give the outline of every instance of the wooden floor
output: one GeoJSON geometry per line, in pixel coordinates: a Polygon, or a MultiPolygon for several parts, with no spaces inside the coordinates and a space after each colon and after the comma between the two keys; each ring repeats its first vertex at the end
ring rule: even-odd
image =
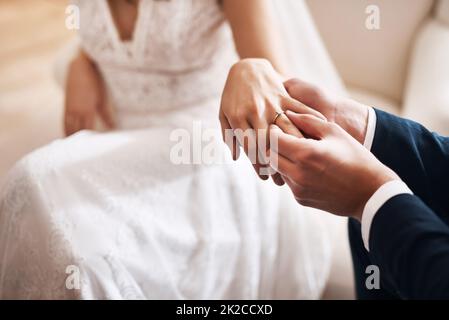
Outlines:
{"type": "Polygon", "coordinates": [[[65,8],[67,4],[65,0],[0,0],[0,37],[1,41],[0,52],[0,179],[9,168],[23,155],[61,135],[62,94],[53,77],[53,64],[58,50],[74,35],[65,28],[65,8]]]}

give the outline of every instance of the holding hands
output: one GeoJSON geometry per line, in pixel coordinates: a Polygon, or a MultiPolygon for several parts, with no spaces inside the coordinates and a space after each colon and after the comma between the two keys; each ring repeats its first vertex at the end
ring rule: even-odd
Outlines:
{"type": "MultiPolygon", "coordinates": [[[[283,83],[281,78],[266,60],[251,59],[241,61],[232,68],[224,91],[220,113],[220,118],[224,138],[226,130],[269,129],[270,150],[260,150],[256,134],[252,137],[257,141],[245,141],[234,135],[234,145],[230,147],[235,160],[238,156],[237,143],[243,147],[248,155],[250,145],[256,145],[259,153],[270,156],[270,165],[277,173],[272,177],[277,184],[287,183],[299,204],[327,211],[338,215],[349,216],[360,220],[365,204],[378,188],[388,182],[400,179],[393,171],[385,166],[363,146],[368,124],[369,108],[353,100],[335,97],[311,84],[295,79],[283,83]]],[[[258,174],[261,165],[258,161],[254,166],[258,174]]]]}
{"type": "Polygon", "coordinates": [[[292,191],[297,201],[302,205],[322,210],[343,216],[348,216],[361,220],[362,212],[367,202],[379,187],[390,181],[399,179],[397,175],[378,160],[362,145],[335,123],[319,119],[313,116],[294,113],[287,110],[287,116],[309,139],[294,137],[284,133],[278,126],[273,126],[269,137],[278,141],[270,151],[273,160],[274,169],[280,173],[292,191]]]}
{"type": "MultiPolygon", "coordinates": [[[[283,113],[287,109],[298,113],[311,114],[320,118],[324,118],[320,113],[292,98],[288,93],[283,84],[282,78],[267,60],[261,59],[245,59],[234,65],[229,74],[222,98],[220,113],[220,119],[224,140],[226,135],[226,130],[240,130],[251,133],[244,136],[248,139],[244,139],[241,135],[235,135],[230,148],[234,159],[239,158],[239,145],[243,147],[247,154],[251,153],[250,146],[256,146],[258,156],[254,164],[257,174],[264,180],[269,178],[262,174],[260,168],[264,165],[259,155],[267,153],[263,145],[258,143],[257,132],[268,132],[269,127],[276,119],[276,124],[286,133],[296,137],[302,137],[301,133],[283,113]]],[[[284,183],[277,173],[272,179],[279,185],[284,183]]]]}

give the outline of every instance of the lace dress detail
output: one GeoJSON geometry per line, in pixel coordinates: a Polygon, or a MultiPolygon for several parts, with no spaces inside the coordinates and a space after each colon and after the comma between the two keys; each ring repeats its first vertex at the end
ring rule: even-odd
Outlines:
{"type": "MultiPolygon", "coordinates": [[[[82,19],[80,34],[84,49],[97,63],[105,79],[113,107],[116,109],[121,128],[148,127],[151,123],[151,118],[161,113],[182,111],[197,106],[199,102],[219,96],[223,88],[224,81],[230,66],[236,59],[231,33],[217,0],[174,0],[166,1],[144,0],[140,1],[134,37],[129,41],[122,41],[114,24],[107,0],[89,1],[78,0],[74,2],[80,6],[82,19]]],[[[217,105],[214,109],[208,109],[208,113],[215,114],[217,105]]]]}
{"type": "MultiPolygon", "coordinates": [[[[82,132],[39,149],[21,160],[9,174],[0,194],[0,298],[83,299],[318,299],[326,283],[331,261],[328,233],[318,213],[299,207],[288,190],[258,180],[246,158],[234,163],[221,139],[217,116],[221,92],[230,66],[236,57],[229,27],[216,0],[141,0],[133,40],[125,42],[120,40],[106,0],[76,0],[81,12],[80,38],[83,49],[98,63],[121,130],[109,133],[82,132]],[[175,129],[183,128],[193,136],[192,127],[200,119],[204,129],[213,128],[214,138],[227,161],[223,164],[199,165],[194,164],[176,165],[169,158],[174,144],[171,138],[175,129]]],[[[181,144],[190,151],[189,140],[181,144]]]]}

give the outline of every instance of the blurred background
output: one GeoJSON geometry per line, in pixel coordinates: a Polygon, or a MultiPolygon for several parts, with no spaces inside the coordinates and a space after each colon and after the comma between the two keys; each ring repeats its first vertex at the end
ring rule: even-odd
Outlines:
{"type": "Polygon", "coordinates": [[[0,152],[0,178],[22,156],[35,148],[45,144],[62,135],[62,92],[54,80],[52,65],[59,49],[75,35],[65,28],[65,9],[67,2],[63,0],[0,0],[0,152]]]}
{"type": "MultiPolygon", "coordinates": [[[[311,12],[332,58],[352,97],[373,106],[420,121],[430,128],[449,135],[449,0],[308,0],[311,12]],[[373,30],[365,26],[368,15],[367,8],[370,4],[379,8],[380,28],[373,30]]],[[[19,158],[36,148],[62,136],[63,92],[54,79],[54,63],[59,52],[76,34],[65,28],[65,10],[67,2],[63,0],[0,0],[0,183],[3,176],[19,158]]],[[[341,230],[341,243],[337,244],[337,252],[330,282],[325,298],[333,299],[337,298],[348,299],[353,298],[350,259],[345,230],[341,230]]]]}

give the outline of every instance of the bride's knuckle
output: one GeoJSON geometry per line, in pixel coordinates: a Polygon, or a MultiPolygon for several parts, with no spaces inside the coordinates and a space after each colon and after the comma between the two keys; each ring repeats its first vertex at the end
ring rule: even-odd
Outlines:
{"type": "Polygon", "coordinates": [[[245,107],[239,108],[235,110],[234,109],[233,116],[235,120],[236,121],[241,121],[245,118],[246,118],[248,111],[247,112],[248,108],[246,105],[245,107]]]}
{"type": "Polygon", "coordinates": [[[253,114],[257,114],[258,110],[257,104],[255,103],[248,103],[245,108],[248,112],[253,114]]]}
{"type": "Polygon", "coordinates": [[[237,112],[238,114],[239,109],[234,107],[227,110],[227,111],[224,115],[229,119],[234,119],[238,116],[237,112]]]}

